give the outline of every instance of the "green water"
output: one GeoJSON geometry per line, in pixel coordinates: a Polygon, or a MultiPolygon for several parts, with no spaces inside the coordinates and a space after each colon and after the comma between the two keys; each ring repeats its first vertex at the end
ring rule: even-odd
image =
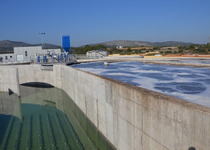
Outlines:
{"type": "Polygon", "coordinates": [[[25,86],[21,86],[21,96],[19,99],[15,94],[9,95],[8,93],[0,92],[0,149],[5,150],[70,150],[85,149],[90,150],[94,149],[109,150],[115,149],[103,136],[78,108],[72,100],[68,96],[65,92],[58,88],[46,87],[45,88],[25,86]]]}

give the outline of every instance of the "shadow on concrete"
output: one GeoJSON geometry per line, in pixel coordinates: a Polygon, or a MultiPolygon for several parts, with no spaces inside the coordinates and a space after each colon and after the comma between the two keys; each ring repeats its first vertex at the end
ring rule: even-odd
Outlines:
{"type": "Polygon", "coordinates": [[[22,85],[31,87],[42,88],[53,88],[54,86],[50,84],[42,82],[30,82],[21,84],[22,85]]]}

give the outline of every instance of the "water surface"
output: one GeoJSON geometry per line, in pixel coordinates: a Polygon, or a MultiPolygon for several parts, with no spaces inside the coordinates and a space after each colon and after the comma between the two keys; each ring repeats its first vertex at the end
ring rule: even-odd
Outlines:
{"type": "Polygon", "coordinates": [[[5,150],[9,150],[13,149],[18,150],[25,150],[29,149],[34,150],[74,150],[85,149],[89,150],[94,149],[103,149],[105,150],[114,149],[111,145],[79,109],[75,104],[68,96],[65,92],[60,89],[49,86],[45,87],[45,88],[25,86],[21,86],[21,99],[14,94],[10,95],[5,92],[0,92],[0,149],[5,150]]]}
{"type": "Polygon", "coordinates": [[[103,62],[99,62],[85,63],[74,65],[72,66],[82,70],[90,72],[110,78],[114,79],[137,86],[169,95],[190,101],[196,103],[210,107],[210,68],[206,67],[193,67],[181,66],[165,65],[142,63],[144,62],[123,62],[111,63],[107,66],[104,65],[103,62]]]}

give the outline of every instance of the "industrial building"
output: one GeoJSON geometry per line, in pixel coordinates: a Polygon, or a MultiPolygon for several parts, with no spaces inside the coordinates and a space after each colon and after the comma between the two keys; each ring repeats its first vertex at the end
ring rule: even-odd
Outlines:
{"type": "Polygon", "coordinates": [[[91,58],[100,58],[108,56],[108,52],[104,50],[91,50],[93,51],[89,51],[86,53],[86,57],[91,58]]]}
{"type": "MultiPolygon", "coordinates": [[[[71,53],[70,40],[70,36],[62,36],[62,47],[63,51],[60,50],[62,49],[43,49],[43,46],[36,46],[22,47],[14,47],[14,53],[6,54],[0,54],[0,63],[21,62],[36,62],[40,63],[45,62],[43,63],[52,62],[59,62],[68,61],[70,57],[69,54],[71,53]]],[[[43,45],[43,41],[42,40],[42,45],[43,45]]]]}
{"type": "Polygon", "coordinates": [[[60,54],[61,54],[61,49],[42,49],[42,46],[32,46],[28,47],[14,47],[14,53],[6,54],[0,54],[0,62],[23,62],[27,61],[30,62],[34,62],[36,61],[36,57],[40,56],[40,61],[41,61],[43,56],[56,56],[60,54]]]}

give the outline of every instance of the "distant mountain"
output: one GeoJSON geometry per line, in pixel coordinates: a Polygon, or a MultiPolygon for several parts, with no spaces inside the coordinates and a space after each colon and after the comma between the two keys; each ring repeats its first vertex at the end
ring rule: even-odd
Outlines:
{"type": "Polygon", "coordinates": [[[138,41],[122,40],[113,40],[115,41],[111,41],[100,43],[98,43],[104,45],[108,47],[114,47],[118,46],[129,47],[134,47],[149,46],[155,47],[158,46],[156,47],[161,46],[188,46],[193,44],[195,43],[180,42],[174,41],[158,42],[152,42],[142,41],[138,41]]]}
{"type": "Polygon", "coordinates": [[[159,47],[164,46],[189,46],[194,44],[195,43],[185,42],[171,41],[168,41],[164,42],[155,42],[151,44],[154,46],[161,46],[159,47]]]}
{"type": "Polygon", "coordinates": [[[13,47],[29,46],[30,46],[30,44],[22,42],[15,41],[3,40],[5,41],[0,41],[0,52],[3,53],[13,52],[13,47]]]}
{"type": "MultiPolygon", "coordinates": [[[[43,44],[43,50],[44,49],[55,49],[60,48],[62,47],[57,45],[46,43],[43,44]]],[[[41,46],[42,44],[36,44],[34,45],[35,44],[29,46],[41,46]]]]}
{"type": "Polygon", "coordinates": [[[114,47],[119,46],[128,47],[132,47],[147,46],[151,46],[151,42],[139,41],[122,40],[113,40],[115,41],[110,41],[102,43],[99,43],[108,47],[114,47]]]}
{"type": "MultiPolygon", "coordinates": [[[[31,44],[23,42],[16,41],[4,40],[2,41],[0,41],[0,51],[3,52],[12,52],[14,47],[18,47],[33,46],[41,46],[42,44],[31,44]]],[[[56,45],[45,43],[42,45],[44,45],[44,49],[54,49],[59,48],[61,47],[56,45]]]]}

